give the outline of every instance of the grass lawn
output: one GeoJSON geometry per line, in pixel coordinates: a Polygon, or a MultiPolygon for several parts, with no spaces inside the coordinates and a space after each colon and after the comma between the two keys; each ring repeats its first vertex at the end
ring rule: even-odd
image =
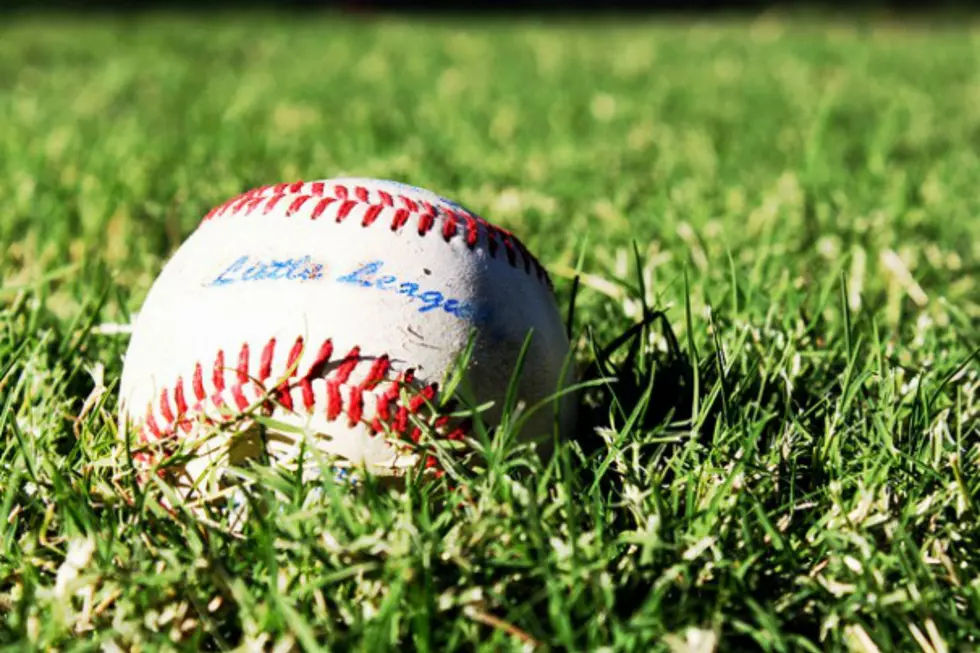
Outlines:
{"type": "Polygon", "coordinates": [[[777,19],[574,24],[433,22],[228,14],[196,22],[175,17],[88,20],[20,17],[0,25],[0,521],[0,642],[13,650],[297,649],[441,650],[974,650],[980,643],[980,192],[980,31],[966,21],[935,28],[888,23],[777,19]],[[159,508],[160,486],[138,487],[114,422],[127,325],[164,262],[211,207],[255,185],[344,175],[393,178],[442,192],[517,233],[550,270],[564,311],[573,303],[577,363],[617,379],[586,394],[579,432],[545,464],[518,447],[457,478],[410,482],[405,490],[297,480],[260,468],[255,510],[241,534],[227,530],[222,512],[207,524],[159,508]],[[645,310],[665,316],[642,328],[645,310]]]}

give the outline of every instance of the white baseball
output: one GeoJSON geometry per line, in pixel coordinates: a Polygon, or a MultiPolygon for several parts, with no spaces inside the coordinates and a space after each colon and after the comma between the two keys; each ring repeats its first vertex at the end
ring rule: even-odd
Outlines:
{"type": "MultiPolygon", "coordinates": [[[[226,202],[210,212],[160,272],[136,318],[121,380],[121,423],[136,434],[133,443],[184,438],[205,423],[251,424],[242,414],[259,406],[260,413],[314,435],[318,450],[381,475],[397,474],[416,462],[415,455],[395,441],[419,438],[419,419],[426,415],[440,437],[466,440],[465,426],[432,412],[445,376],[476,332],[467,374],[476,402],[495,402],[484,418],[493,426],[527,333],[532,333],[518,396],[530,408],[568,385],[571,376],[563,376],[569,345],[546,272],[517,238],[452,202],[428,191],[389,181],[341,178],[261,187],[226,202]],[[404,392],[406,385],[417,390],[412,397],[404,392]]],[[[520,436],[539,441],[544,454],[553,436],[554,406],[547,406],[528,419],[520,436]]],[[[294,430],[272,428],[274,455],[285,458],[297,450],[294,430]]],[[[565,432],[574,420],[574,400],[568,395],[559,402],[559,429],[565,432]]]]}

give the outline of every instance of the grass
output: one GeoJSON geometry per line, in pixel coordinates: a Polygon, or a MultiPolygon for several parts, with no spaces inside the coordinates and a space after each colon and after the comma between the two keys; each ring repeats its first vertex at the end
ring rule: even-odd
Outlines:
{"type": "Polygon", "coordinates": [[[241,16],[82,19],[21,16],[0,26],[0,348],[0,641],[11,650],[301,649],[418,650],[973,650],[980,639],[980,281],[978,32],[969,20],[933,29],[898,23],[777,19],[574,24],[381,21],[253,14],[241,16]],[[517,232],[551,270],[562,307],[575,295],[574,328],[577,364],[619,379],[588,394],[580,431],[546,464],[517,449],[456,481],[470,501],[446,500],[448,479],[390,490],[370,482],[353,491],[326,479],[306,485],[262,469],[254,496],[271,510],[251,512],[242,537],[158,508],[159,487],[139,488],[115,432],[116,393],[128,322],[166,259],[210,207],[253,185],[345,174],[398,179],[443,192],[517,232]]]}

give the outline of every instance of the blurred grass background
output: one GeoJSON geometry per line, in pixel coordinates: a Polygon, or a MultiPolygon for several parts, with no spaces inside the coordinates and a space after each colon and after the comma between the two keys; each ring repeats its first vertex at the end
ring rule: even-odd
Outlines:
{"type": "MultiPolygon", "coordinates": [[[[699,273],[727,277],[727,251],[758,267],[773,262],[798,276],[833,266],[858,248],[866,252],[868,291],[882,292],[891,276],[877,258],[886,249],[896,250],[922,285],[939,285],[956,300],[976,290],[963,268],[975,261],[977,148],[980,120],[970,108],[980,99],[975,38],[969,30],[917,31],[914,26],[798,26],[779,22],[541,27],[503,24],[278,20],[254,15],[198,21],[171,18],[88,21],[23,19],[5,28],[0,49],[2,194],[8,198],[1,234],[13,250],[4,262],[5,277],[16,285],[61,265],[107,263],[137,300],[161,264],[210,206],[243,189],[272,180],[357,174],[402,179],[439,190],[514,228],[549,260],[570,263],[585,234],[594,238],[585,251],[590,265],[606,266],[631,237],[670,252],[667,275],[703,250],[699,273]],[[758,249],[777,232],[787,235],[776,246],[797,251],[791,258],[758,249]]],[[[75,274],[69,297],[94,278],[75,274]]]]}
{"type": "MultiPolygon", "coordinates": [[[[365,20],[248,13],[192,18],[173,16],[85,19],[66,16],[20,17],[0,26],[0,208],[3,430],[0,483],[6,514],[0,570],[0,641],[53,647],[83,632],[120,645],[229,647],[242,642],[331,642],[334,646],[519,647],[525,642],[575,649],[654,647],[681,650],[686,636],[772,650],[935,646],[975,642],[978,634],[977,474],[980,217],[980,112],[980,33],[974,20],[932,27],[896,21],[853,24],[823,19],[674,19],[598,22],[365,20]],[[625,423],[632,404],[613,401],[598,454],[571,448],[573,463],[528,486],[540,513],[498,482],[473,481],[486,500],[482,513],[431,507],[427,497],[333,497],[312,522],[322,525],[353,509],[362,521],[329,532],[356,554],[357,568],[318,533],[295,530],[309,508],[286,501],[284,524],[255,523],[251,542],[196,535],[193,526],[126,504],[127,473],[114,450],[113,393],[127,339],[99,325],[128,322],[163,263],[210,207],[256,184],[349,175],[394,179],[433,189],[514,230],[550,269],[565,307],[577,268],[584,274],[575,312],[579,359],[587,362],[586,328],[606,343],[640,317],[643,301],[662,309],[705,380],[689,423],[625,423]],[[87,613],[55,590],[72,542],[100,542],[89,563],[95,598],[87,613]],[[480,594],[480,619],[457,593],[442,617],[432,588],[454,586],[480,594]],[[372,528],[406,519],[416,540],[388,542],[372,528]],[[225,560],[238,557],[221,578],[194,571],[200,561],[225,560]],[[710,431],[705,446],[661,447],[702,430],[710,431]],[[430,573],[426,592],[397,575],[406,569],[430,573]],[[438,547],[452,547],[455,562],[425,566],[438,547]],[[380,549],[358,550],[367,532],[381,538],[380,549]],[[293,578],[278,590],[262,574],[293,578]],[[148,625],[168,609],[171,625],[148,625]]],[[[650,376],[661,352],[652,346],[633,371],[650,376]]]]}

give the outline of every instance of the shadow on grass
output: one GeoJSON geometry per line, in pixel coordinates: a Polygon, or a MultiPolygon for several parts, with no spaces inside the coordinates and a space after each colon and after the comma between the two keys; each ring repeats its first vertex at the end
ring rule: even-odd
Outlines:
{"type": "MultiPolygon", "coordinates": [[[[592,360],[582,375],[583,382],[590,384],[602,379],[608,380],[586,391],[580,406],[578,430],[573,436],[588,458],[606,449],[610,446],[597,432],[603,430],[623,434],[624,444],[636,434],[653,431],[676,430],[690,424],[695,400],[695,373],[689,357],[683,353],[665,314],[660,311],[648,311],[643,319],[602,347],[594,346],[592,360]],[[666,351],[652,356],[648,343],[657,337],[666,343],[666,351]],[[627,351],[620,361],[615,361],[624,347],[627,351]]],[[[705,413],[704,432],[710,432],[719,410],[713,407],[705,413]]],[[[668,452],[661,446],[656,446],[661,454],[668,452]]],[[[603,475],[599,483],[608,482],[608,477],[603,475]]],[[[665,443],[669,450],[675,443],[665,443]]]]}
{"type": "MultiPolygon", "coordinates": [[[[593,347],[593,359],[582,379],[586,381],[608,378],[616,381],[596,386],[583,397],[579,429],[575,436],[587,460],[602,460],[613,447],[634,444],[644,465],[659,466],[657,479],[664,488],[677,481],[677,470],[669,462],[695,439],[700,447],[714,447],[716,434],[734,426],[740,407],[750,403],[764,407],[769,416],[760,436],[745,455],[765,455],[778,441],[787,419],[803,420],[810,432],[822,433],[828,416],[817,408],[828,400],[824,384],[798,383],[791,393],[776,383],[766,383],[761,376],[727,365],[717,342],[700,356],[683,351],[664,312],[647,311],[644,318],[603,347],[593,347]],[[599,429],[615,435],[616,444],[596,434],[599,429]],[[652,348],[651,342],[666,343],[666,347],[652,348]]],[[[785,560],[760,572],[726,573],[724,580],[708,581],[694,588],[694,577],[677,582],[689,588],[658,589],[663,574],[678,563],[688,567],[681,554],[687,545],[676,536],[689,530],[691,515],[702,509],[685,505],[683,496],[680,504],[660,511],[664,549],[617,590],[618,618],[628,620],[657,603],[661,621],[672,629],[715,623],[723,611],[727,625],[734,619],[758,624],[759,615],[751,605],[770,605],[792,593],[800,570],[792,552],[770,552],[785,560]],[[750,596],[753,601],[731,600],[736,596],[750,596]]],[[[766,513],[780,512],[801,496],[821,492],[828,479],[819,471],[814,448],[795,451],[790,462],[781,457],[780,477],[788,480],[770,494],[758,498],[766,513]]],[[[614,497],[613,505],[624,499],[624,478],[599,464],[590,464],[577,471],[583,488],[596,484],[603,497],[614,497]]],[[[783,633],[816,642],[820,632],[819,615],[796,612],[779,625],[783,633]]],[[[726,626],[723,635],[727,648],[755,648],[759,640],[726,626]]],[[[636,519],[625,510],[613,509],[611,529],[619,533],[637,528],[636,519]]],[[[795,517],[784,537],[803,537],[821,515],[795,517]]],[[[844,374],[844,364],[820,372],[826,378],[844,374]]]]}

